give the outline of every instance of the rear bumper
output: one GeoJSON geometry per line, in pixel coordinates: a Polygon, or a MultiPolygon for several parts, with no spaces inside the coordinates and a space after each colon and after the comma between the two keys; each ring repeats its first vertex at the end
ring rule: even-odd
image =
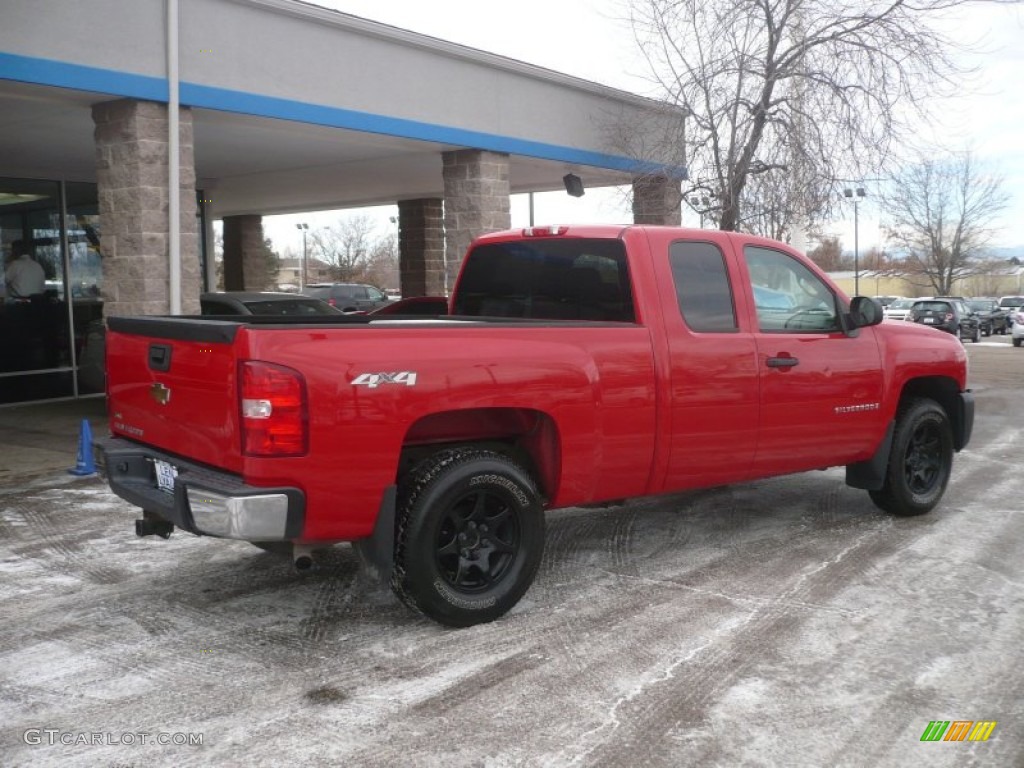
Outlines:
{"type": "Polygon", "coordinates": [[[280,541],[301,538],[305,514],[305,497],[300,489],[292,487],[257,487],[244,484],[238,476],[194,463],[123,438],[95,438],[93,445],[97,467],[117,495],[183,530],[196,534],[255,541],[280,541]],[[166,462],[177,470],[173,492],[162,490],[157,486],[155,462],[166,462]]]}

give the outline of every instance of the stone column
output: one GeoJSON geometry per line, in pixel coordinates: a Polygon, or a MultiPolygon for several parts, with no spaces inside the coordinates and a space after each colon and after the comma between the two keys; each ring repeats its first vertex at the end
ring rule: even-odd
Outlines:
{"type": "MultiPolygon", "coordinates": [[[[168,130],[167,105],[126,99],[95,104],[92,109],[97,162],[97,176],[103,260],[103,289],[105,315],[169,314],[168,130]]],[[[182,311],[187,314],[198,313],[200,285],[192,122],[191,110],[183,107],[180,111],[180,233],[182,311]]]]}
{"type": "Polygon", "coordinates": [[[444,295],[444,255],[445,245],[444,222],[444,200],[439,198],[398,201],[399,217],[400,286],[403,297],[444,295]]]}
{"type": "Polygon", "coordinates": [[[508,229],[511,221],[510,210],[509,158],[507,154],[468,149],[443,152],[445,250],[448,274],[447,287],[449,291],[472,239],[487,232],[508,229]]]}
{"type": "Polygon", "coordinates": [[[276,289],[277,272],[270,269],[262,225],[262,217],[258,215],[238,215],[223,217],[224,279],[224,289],[228,291],[256,291],[276,289]]]}
{"type": "Polygon", "coordinates": [[[664,175],[656,174],[634,178],[633,184],[633,216],[635,224],[664,225],[681,226],[681,206],[682,198],[679,180],[664,175]]]}

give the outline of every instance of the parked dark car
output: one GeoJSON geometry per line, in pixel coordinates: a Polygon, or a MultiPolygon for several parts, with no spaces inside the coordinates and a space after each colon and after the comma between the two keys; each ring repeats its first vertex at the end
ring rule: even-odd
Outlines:
{"type": "Polygon", "coordinates": [[[200,296],[201,314],[207,316],[242,315],[288,315],[286,316],[341,314],[340,310],[319,299],[298,294],[265,292],[221,292],[219,293],[205,293],[200,296]]]}
{"type": "Polygon", "coordinates": [[[352,283],[323,283],[307,285],[303,293],[308,296],[320,299],[344,312],[370,312],[389,303],[390,299],[380,290],[372,285],[352,283]]]}
{"type": "MultiPolygon", "coordinates": [[[[266,292],[211,292],[200,295],[201,314],[205,316],[264,315],[342,315],[341,311],[318,299],[297,294],[266,292]]],[[[78,385],[81,392],[103,392],[105,388],[105,324],[103,320],[97,320],[90,323],[85,340],[79,353],[78,385]]]]}
{"type": "Polygon", "coordinates": [[[402,298],[370,312],[373,316],[384,315],[417,316],[435,316],[448,314],[448,299],[444,297],[425,296],[402,298]]]}
{"type": "Polygon", "coordinates": [[[996,333],[1005,335],[1011,324],[1009,311],[1001,307],[998,300],[994,298],[973,298],[966,303],[977,315],[982,335],[989,336],[996,333]]]}
{"type": "Polygon", "coordinates": [[[967,338],[974,342],[978,342],[981,336],[980,325],[977,316],[962,299],[948,298],[944,299],[929,299],[916,302],[911,309],[909,320],[957,335],[961,339],[967,338]]]}

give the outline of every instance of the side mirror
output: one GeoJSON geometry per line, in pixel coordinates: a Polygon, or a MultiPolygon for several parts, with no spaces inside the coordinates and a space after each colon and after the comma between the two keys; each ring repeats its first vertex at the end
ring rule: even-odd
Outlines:
{"type": "Polygon", "coordinates": [[[876,300],[869,297],[861,296],[857,296],[852,299],[849,313],[852,324],[854,328],[873,326],[881,323],[884,318],[882,305],[876,300]]]}

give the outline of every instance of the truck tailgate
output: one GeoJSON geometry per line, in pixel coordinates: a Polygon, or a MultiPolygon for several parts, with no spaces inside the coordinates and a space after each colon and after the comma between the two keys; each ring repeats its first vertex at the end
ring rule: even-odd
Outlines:
{"type": "Polygon", "coordinates": [[[106,342],[106,360],[111,431],[115,434],[230,471],[240,472],[242,462],[238,424],[237,363],[234,342],[240,326],[236,323],[208,320],[165,318],[114,318],[109,318],[106,342]]]}

